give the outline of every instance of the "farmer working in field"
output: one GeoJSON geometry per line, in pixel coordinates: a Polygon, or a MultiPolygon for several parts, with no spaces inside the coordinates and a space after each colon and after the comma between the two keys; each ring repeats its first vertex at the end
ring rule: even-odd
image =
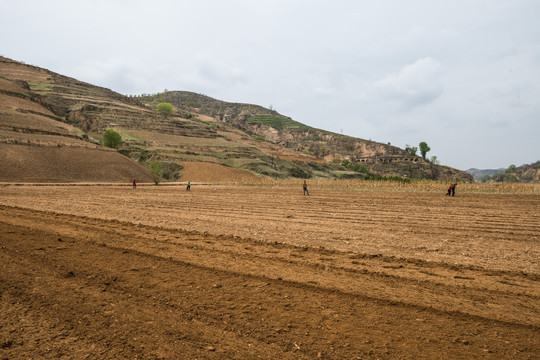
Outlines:
{"type": "Polygon", "coordinates": [[[136,181],[135,178],[132,182],[133,189],[136,189],[136,181]]]}
{"type": "Polygon", "coordinates": [[[190,186],[191,184],[189,180],[187,183],[186,191],[190,191],[190,186]]]}
{"type": "Polygon", "coordinates": [[[452,196],[455,196],[455,189],[457,185],[457,183],[456,183],[452,185],[452,196]]]}
{"type": "Polygon", "coordinates": [[[448,188],[448,190],[446,194],[446,196],[450,196],[453,188],[453,185],[450,185],[448,188]]]}
{"type": "Polygon", "coordinates": [[[307,183],[306,180],[304,180],[303,185],[303,195],[306,195],[307,192],[307,196],[309,196],[309,192],[307,187],[307,183]]]}

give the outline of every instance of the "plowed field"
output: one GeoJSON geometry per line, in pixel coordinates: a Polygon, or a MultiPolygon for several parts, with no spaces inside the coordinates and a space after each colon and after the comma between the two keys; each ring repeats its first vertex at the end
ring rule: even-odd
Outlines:
{"type": "Polygon", "coordinates": [[[0,359],[12,359],[334,359],[539,359],[540,347],[540,196],[533,195],[459,194],[450,198],[441,193],[382,191],[337,191],[310,189],[311,196],[302,196],[302,189],[193,185],[191,193],[179,186],[141,186],[134,190],[126,186],[0,186],[0,359]]]}

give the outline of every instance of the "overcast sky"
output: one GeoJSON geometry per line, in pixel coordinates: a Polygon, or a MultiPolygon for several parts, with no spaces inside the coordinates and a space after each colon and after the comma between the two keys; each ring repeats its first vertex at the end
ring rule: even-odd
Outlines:
{"type": "Polygon", "coordinates": [[[54,0],[40,1],[0,0],[0,55],[44,68],[126,94],[156,93],[166,89],[195,91],[224,101],[251,103],[273,108],[282,114],[313,127],[403,147],[426,141],[431,148],[428,157],[435,155],[441,163],[464,170],[471,168],[498,168],[540,161],[540,0],[320,0],[137,0],[54,0]]]}

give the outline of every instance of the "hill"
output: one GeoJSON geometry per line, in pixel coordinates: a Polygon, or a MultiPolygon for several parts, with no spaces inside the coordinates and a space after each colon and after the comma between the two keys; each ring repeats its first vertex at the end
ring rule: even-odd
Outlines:
{"type": "Polygon", "coordinates": [[[491,175],[487,174],[483,175],[479,180],[483,182],[524,182],[528,183],[535,182],[540,182],[540,161],[530,164],[525,164],[518,167],[514,165],[509,166],[507,169],[503,169],[496,173],[491,175]]]}
{"type": "Polygon", "coordinates": [[[481,179],[486,177],[487,176],[492,176],[501,173],[502,173],[506,170],[504,168],[496,169],[481,169],[471,168],[465,171],[470,174],[474,177],[475,181],[481,181],[481,179]]]}
{"type": "Polygon", "coordinates": [[[389,145],[352,137],[314,128],[298,122],[273,110],[256,105],[221,101],[203,95],[185,91],[168,91],[160,94],[139,96],[136,98],[152,109],[160,102],[170,102],[179,114],[186,114],[212,121],[218,127],[240,130],[249,136],[240,137],[239,141],[256,140],[260,143],[255,145],[266,155],[240,165],[255,172],[270,176],[280,177],[285,176],[308,177],[314,176],[336,178],[366,178],[380,176],[397,176],[407,178],[472,181],[472,176],[462,171],[434,164],[418,156],[414,156],[402,149],[389,145]]]}
{"type": "Polygon", "coordinates": [[[151,175],[146,168],[110,149],[102,147],[97,141],[90,141],[84,130],[70,121],[71,107],[85,101],[91,91],[96,99],[100,93],[102,101],[114,101],[119,98],[112,91],[91,86],[36,67],[27,65],[0,57],[0,155],[2,159],[0,175],[0,182],[22,181],[27,182],[126,182],[136,178],[142,181],[151,181],[151,175]]]}
{"type": "Polygon", "coordinates": [[[516,175],[518,181],[525,182],[540,182],[540,161],[536,161],[535,163],[530,164],[526,164],[512,169],[512,173],[516,175]]]}
{"type": "Polygon", "coordinates": [[[37,67],[0,57],[0,154],[4,156],[0,181],[127,181],[135,177],[141,181],[151,181],[152,177],[146,167],[152,163],[160,164],[162,177],[168,180],[180,179],[195,181],[218,180],[222,173],[224,179],[245,179],[256,176],[309,178],[313,177],[336,178],[373,178],[383,176],[460,181],[472,181],[472,177],[465,172],[431,163],[396,147],[312,128],[270,109],[255,105],[223,102],[206,96],[187,92],[172,91],[159,94],[130,97],[37,67]],[[123,143],[117,152],[102,146],[101,141],[104,131],[110,127],[122,135],[123,143]],[[174,106],[174,114],[170,116],[159,115],[154,109],[159,102],[171,102],[174,106]],[[212,175],[199,169],[212,166],[212,175]]]}

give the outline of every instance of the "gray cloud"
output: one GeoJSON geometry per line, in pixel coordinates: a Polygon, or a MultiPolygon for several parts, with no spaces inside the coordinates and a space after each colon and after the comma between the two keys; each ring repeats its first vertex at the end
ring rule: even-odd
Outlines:
{"type": "Polygon", "coordinates": [[[382,96],[389,99],[398,101],[404,108],[410,108],[430,103],[440,96],[443,92],[442,85],[440,78],[441,70],[441,66],[438,61],[430,57],[419,59],[412,64],[405,65],[398,74],[391,74],[380,80],[375,83],[375,87],[382,92],[382,96]]]}

